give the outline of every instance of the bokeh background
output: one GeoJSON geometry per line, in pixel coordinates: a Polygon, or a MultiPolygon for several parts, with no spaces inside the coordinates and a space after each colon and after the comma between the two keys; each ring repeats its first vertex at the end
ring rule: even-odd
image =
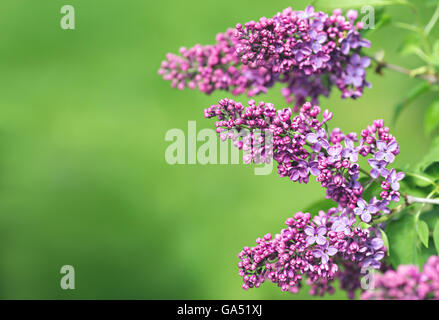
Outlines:
{"type": "MultiPolygon", "coordinates": [[[[219,2],[195,0],[142,1],[78,0],[1,0],[0,8],[0,299],[286,299],[309,298],[306,288],[298,295],[283,293],[269,282],[258,290],[243,291],[237,271],[237,254],[243,246],[253,244],[255,238],[268,232],[275,233],[281,229],[286,218],[324,197],[318,184],[298,185],[276,175],[257,176],[249,165],[167,165],[164,155],[169,143],[163,138],[169,129],[179,128],[187,132],[188,119],[197,121],[197,130],[212,127],[213,122],[203,118],[203,109],[228,93],[218,93],[208,96],[195,91],[176,91],[156,74],[166,52],[176,52],[181,45],[212,44],[216,34],[237,23],[272,15],[288,6],[302,10],[308,3],[304,1],[256,1],[224,0],[219,2]],[[68,263],[76,269],[76,290],[65,291],[60,288],[60,267],[68,263]],[[67,3],[76,8],[76,30],[62,30],[60,8],[67,3]]],[[[358,131],[377,118],[391,119],[393,107],[418,80],[385,70],[385,76],[368,75],[373,85],[360,100],[341,100],[337,91],[321,102],[322,107],[331,109],[336,115],[331,124],[347,131],[358,131]]],[[[414,164],[422,157],[430,142],[421,130],[425,107],[421,98],[403,113],[399,122],[390,127],[402,146],[397,165],[414,164]]],[[[390,26],[370,35],[375,49],[385,48],[387,60],[410,67],[418,66],[417,58],[401,58],[396,53],[405,33],[390,26]]],[[[399,21],[411,22],[412,17],[408,8],[392,7],[387,10],[399,21]]],[[[268,95],[258,99],[285,105],[276,86],[268,95]]],[[[432,10],[420,9],[425,21],[432,10]]],[[[331,298],[346,298],[345,293],[339,292],[331,298]]]]}

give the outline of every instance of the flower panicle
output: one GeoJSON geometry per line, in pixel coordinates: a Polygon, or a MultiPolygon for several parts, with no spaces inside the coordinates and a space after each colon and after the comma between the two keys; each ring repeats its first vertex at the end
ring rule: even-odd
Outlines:
{"type": "MultiPolygon", "coordinates": [[[[256,240],[257,245],[253,247],[245,247],[238,255],[240,260],[238,264],[239,274],[243,280],[243,289],[257,288],[267,280],[276,284],[284,291],[296,293],[302,287],[304,279],[311,288],[310,293],[322,295],[327,292],[333,293],[332,281],[339,278],[346,285],[347,274],[346,267],[350,262],[355,263],[359,268],[366,267],[380,269],[382,265],[380,261],[384,256],[385,249],[383,240],[378,236],[376,229],[364,230],[355,226],[355,216],[351,209],[344,209],[340,212],[338,208],[331,208],[327,212],[321,211],[313,219],[309,213],[297,212],[292,218],[288,218],[285,223],[287,227],[274,236],[267,234],[263,237],[256,240]]],[[[356,283],[359,283],[359,270],[355,270],[356,283]]],[[[358,287],[351,284],[350,293],[358,287]]]]}
{"type": "Polygon", "coordinates": [[[298,11],[288,8],[268,19],[264,17],[258,20],[237,25],[217,35],[215,45],[196,45],[188,49],[184,47],[180,49],[180,55],[168,54],[159,71],[164,80],[171,81],[172,86],[182,90],[186,88],[198,89],[202,92],[209,94],[216,90],[230,91],[234,95],[246,93],[251,97],[265,92],[278,82],[283,84],[282,93],[288,103],[295,103],[296,111],[306,100],[318,105],[320,96],[328,96],[333,85],[340,90],[342,98],[357,98],[361,96],[365,87],[371,87],[366,80],[366,69],[370,64],[370,58],[361,55],[361,49],[370,47],[370,42],[362,37],[360,33],[362,26],[361,22],[356,22],[358,15],[355,11],[351,10],[346,17],[341,14],[341,10],[336,10],[330,15],[316,11],[310,6],[303,11],[298,11]]]}
{"type": "Polygon", "coordinates": [[[216,118],[215,127],[222,140],[231,139],[237,148],[244,150],[244,163],[269,163],[272,159],[277,162],[277,170],[280,177],[288,177],[292,182],[307,183],[312,176],[326,191],[326,198],[331,199],[343,208],[349,208],[366,223],[370,223],[381,216],[390,212],[389,205],[392,201],[398,202],[400,198],[399,181],[404,178],[404,172],[398,172],[391,166],[399,152],[399,146],[394,136],[389,133],[389,128],[385,126],[383,120],[376,120],[359,134],[353,133],[344,134],[338,127],[329,132],[327,125],[333,117],[333,113],[309,102],[304,103],[297,114],[290,108],[276,109],[273,103],[249,101],[247,106],[233,100],[226,98],[204,110],[204,117],[209,118],[216,118]],[[364,190],[370,186],[360,179],[360,174],[366,174],[370,183],[380,184],[381,192],[370,199],[363,199],[364,190]],[[360,157],[366,158],[370,167],[366,170],[361,168],[359,162],[360,157]]]}

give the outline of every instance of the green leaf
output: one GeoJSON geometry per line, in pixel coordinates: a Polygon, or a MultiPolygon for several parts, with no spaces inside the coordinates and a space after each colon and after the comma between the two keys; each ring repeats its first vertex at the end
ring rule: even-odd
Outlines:
{"type": "Polygon", "coordinates": [[[381,188],[380,184],[381,183],[376,180],[371,180],[371,178],[367,177],[363,177],[359,179],[359,181],[363,187],[368,187],[363,190],[363,194],[362,197],[368,201],[374,196],[378,196],[382,189],[381,188]]]}
{"type": "Polygon", "coordinates": [[[436,249],[439,255],[439,219],[436,223],[436,224],[433,231],[433,238],[436,249]]]}
{"type": "Polygon", "coordinates": [[[387,255],[390,255],[390,248],[389,241],[387,235],[384,230],[380,229],[379,228],[381,235],[381,237],[384,243],[384,245],[387,250],[387,255]]]}
{"type": "Polygon", "coordinates": [[[424,124],[425,132],[427,135],[431,135],[435,129],[439,128],[439,100],[435,100],[427,109],[424,118],[424,124]]]}
{"type": "Polygon", "coordinates": [[[438,4],[439,4],[439,0],[427,0],[426,3],[427,6],[434,6],[438,4]]]}
{"type": "Polygon", "coordinates": [[[434,179],[439,179],[439,136],[433,140],[433,141],[429,151],[428,152],[424,157],[422,161],[417,165],[417,170],[425,173],[434,179]]]}
{"type": "Polygon", "coordinates": [[[436,224],[439,220],[439,208],[438,206],[434,206],[431,210],[425,211],[422,214],[422,219],[428,224],[429,228],[433,230],[436,224]]]}
{"type": "Polygon", "coordinates": [[[417,261],[417,265],[421,268],[424,266],[430,256],[435,255],[437,255],[436,250],[434,247],[435,246],[429,246],[429,248],[424,247],[426,246],[421,245],[419,249],[418,247],[417,261]]]}
{"type": "Polygon", "coordinates": [[[405,56],[413,54],[415,54],[420,50],[421,46],[421,40],[420,36],[416,33],[411,33],[407,34],[402,45],[399,47],[398,51],[401,55],[405,56]]]}
{"type": "Polygon", "coordinates": [[[360,224],[359,224],[361,229],[368,229],[372,226],[371,225],[364,222],[360,222],[360,224]]]}
{"type": "Polygon", "coordinates": [[[395,268],[401,264],[417,264],[417,242],[416,225],[414,216],[409,214],[408,210],[404,210],[399,214],[403,215],[400,219],[392,221],[386,226],[386,231],[389,241],[389,245],[392,249],[392,255],[389,257],[392,264],[395,268]]]}
{"type": "Polygon", "coordinates": [[[311,213],[312,216],[317,215],[320,210],[326,211],[329,209],[337,206],[336,202],[335,202],[331,199],[323,199],[314,203],[305,209],[304,212],[308,212],[311,213]]]}
{"type": "Polygon", "coordinates": [[[422,220],[418,220],[417,223],[416,227],[418,236],[423,244],[424,244],[424,246],[428,248],[429,233],[429,229],[427,224],[426,222],[422,220]]]}
{"type": "Polygon", "coordinates": [[[393,122],[395,123],[397,119],[403,110],[412,102],[418,97],[429,90],[430,88],[430,84],[426,82],[422,82],[410,90],[404,99],[397,104],[394,109],[393,122]]]}
{"type": "Polygon", "coordinates": [[[433,45],[432,52],[431,56],[429,56],[429,62],[435,66],[439,66],[439,40],[436,40],[433,45]]]}
{"type": "Polygon", "coordinates": [[[406,177],[404,180],[405,182],[410,183],[413,188],[420,187],[434,186],[437,184],[433,181],[436,180],[432,177],[428,175],[423,172],[412,172],[408,170],[400,170],[398,171],[403,171],[406,173],[406,177]]]}

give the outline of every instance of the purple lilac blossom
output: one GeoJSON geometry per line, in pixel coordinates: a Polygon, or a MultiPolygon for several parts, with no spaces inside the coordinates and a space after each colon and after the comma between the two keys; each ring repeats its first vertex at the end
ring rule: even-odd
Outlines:
{"type": "Polygon", "coordinates": [[[376,152],[385,152],[387,158],[396,156],[399,152],[395,138],[389,132],[389,128],[384,126],[384,121],[378,120],[361,132],[360,138],[354,133],[345,134],[337,128],[328,133],[325,128],[328,122],[333,118],[333,114],[327,110],[322,112],[320,107],[307,102],[302,105],[298,114],[294,114],[291,108],[276,109],[273,104],[251,100],[248,107],[229,99],[222,99],[218,105],[213,105],[205,110],[205,118],[218,118],[215,124],[217,132],[233,140],[235,145],[246,152],[245,163],[267,163],[273,158],[278,164],[278,174],[282,177],[289,177],[293,182],[308,183],[310,176],[315,176],[317,180],[326,191],[326,197],[335,201],[343,208],[355,209],[362,220],[368,223],[384,214],[389,214],[388,205],[390,201],[399,201],[399,182],[405,174],[386,167],[390,164],[384,160],[376,160],[376,152]],[[386,178],[381,184],[380,199],[376,199],[363,209],[362,195],[364,186],[360,182],[360,166],[358,162],[360,155],[368,159],[368,163],[372,168],[372,178],[379,179],[378,173],[386,178]],[[376,147],[379,141],[381,148],[376,147]],[[246,138],[244,133],[251,137],[246,138]]]}
{"type": "Polygon", "coordinates": [[[380,177],[378,176],[387,177],[389,173],[388,169],[384,168],[386,167],[388,163],[386,161],[382,160],[379,161],[375,159],[368,159],[368,161],[369,165],[373,168],[370,170],[370,174],[372,178],[377,179],[380,177]]]}
{"type": "Polygon", "coordinates": [[[362,292],[361,298],[365,300],[420,300],[439,299],[439,256],[430,256],[423,268],[421,272],[416,265],[399,265],[397,270],[389,270],[382,274],[374,274],[374,289],[362,292]]]}
{"type": "Polygon", "coordinates": [[[403,179],[405,176],[404,172],[399,172],[397,173],[395,169],[392,168],[391,170],[386,177],[386,181],[390,184],[391,188],[395,191],[398,191],[400,187],[399,181],[403,179]]]}
{"type": "Polygon", "coordinates": [[[367,223],[369,223],[372,219],[372,215],[378,212],[379,209],[373,204],[369,204],[368,206],[367,202],[363,199],[359,199],[357,203],[357,208],[354,209],[354,213],[359,216],[360,216],[361,220],[367,223]]]}
{"type": "Polygon", "coordinates": [[[315,243],[322,245],[326,244],[327,240],[324,236],[325,235],[327,231],[325,227],[321,226],[317,228],[311,227],[313,226],[308,226],[304,231],[308,236],[306,239],[307,245],[311,245],[315,243]]]}
{"type": "Polygon", "coordinates": [[[312,143],[312,147],[313,151],[318,152],[320,152],[321,148],[327,149],[329,146],[329,144],[327,140],[327,135],[326,131],[322,128],[321,128],[316,131],[316,133],[310,133],[306,136],[306,140],[311,143],[312,143]]]}
{"type": "Polygon", "coordinates": [[[321,211],[312,220],[310,213],[297,212],[292,218],[288,218],[285,223],[287,227],[274,236],[267,234],[262,238],[257,238],[255,247],[245,247],[238,255],[240,260],[238,264],[239,273],[243,280],[242,288],[247,289],[258,287],[267,280],[277,284],[284,291],[296,293],[300,288],[304,279],[311,287],[310,293],[322,295],[326,292],[333,293],[335,289],[330,285],[338,277],[350,295],[360,285],[349,284],[347,276],[348,272],[358,279],[361,275],[360,270],[366,263],[368,267],[380,269],[381,265],[382,253],[386,250],[379,238],[373,237],[378,229],[371,228],[364,230],[347,223],[348,230],[334,231],[334,225],[341,215],[350,221],[355,220],[352,210],[343,209],[341,213],[337,208],[331,208],[327,212],[321,211]],[[310,235],[316,238],[316,235],[324,238],[325,244],[320,244],[309,240],[310,235]],[[351,262],[355,262],[359,269],[347,269],[351,262]]]}
{"type": "Polygon", "coordinates": [[[289,104],[295,101],[295,112],[307,101],[318,104],[319,96],[328,96],[332,87],[336,85],[342,94],[342,98],[356,98],[362,95],[363,88],[369,86],[365,79],[365,70],[368,66],[367,57],[360,57],[362,47],[370,47],[370,42],[362,38],[359,32],[363,23],[354,21],[359,17],[351,12],[347,18],[342,15],[341,10],[334,10],[332,15],[316,11],[310,6],[303,11],[296,11],[289,7],[270,18],[264,18],[242,24],[237,24],[235,29],[230,29],[217,35],[215,45],[196,45],[190,48],[181,47],[179,54],[168,54],[162,63],[159,72],[163,79],[171,82],[172,87],[182,90],[186,88],[193,89],[197,88],[202,92],[209,94],[217,90],[229,91],[234,95],[246,93],[251,97],[265,92],[277,82],[285,84],[282,93],[289,104]]]}

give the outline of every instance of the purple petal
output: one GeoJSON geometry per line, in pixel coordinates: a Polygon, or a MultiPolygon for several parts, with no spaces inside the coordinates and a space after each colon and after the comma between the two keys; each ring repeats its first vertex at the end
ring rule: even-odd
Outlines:
{"type": "Polygon", "coordinates": [[[377,179],[379,176],[379,172],[378,170],[374,168],[374,170],[373,168],[370,172],[371,177],[375,179],[377,179]]]}
{"type": "Polygon", "coordinates": [[[377,149],[380,151],[382,151],[386,150],[386,142],[382,140],[380,140],[376,142],[377,149]]]}
{"type": "Polygon", "coordinates": [[[350,157],[350,161],[353,162],[357,162],[358,160],[358,153],[356,152],[352,152],[351,156],[350,157]]]}
{"type": "Polygon", "coordinates": [[[365,211],[362,215],[361,213],[361,219],[362,221],[367,223],[371,221],[371,217],[370,213],[366,211],[366,213],[365,211]]]}
{"type": "Polygon", "coordinates": [[[325,149],[327,149],[329,146],[329,144],[327,140],[322,138],[320,141],[321,146],[325,149]]]}
{"type": "Polygon", "coordinates": [[[314,257],[319,258],[323,256],[324,255],[322,251],[320,250],[314,250],[313,253],[314,257]]]}
{"type": "Polygon", "coordinates": [[[403,172],[398,172],[396,176],[396,178],[398,181],[403,179],[405,177],[405,173],[403,172]]]}
{"type": "Polygon", "coordinates": [[[316,240],[316,237],[312,236],[308,236],[306,239],[306,241],[308,245],[312,245],[316,240]]]}
{"type": "Polygon", "coordinates": [[[363,209],[359,208],[355,208],[354,211],[355,215],[361,215],[363,213],[363,209]]]}
{"type": "Polygon", "coordinates": [[[346,138],[345,143],[346,148],[351,149],[353,149],[354,145],[353,141],[351,139],[347,139],[346,138]]]}
{"type": "Polygon", "coordinates": [[[314,143],[318,142],[318,138],[317,134],[313,133],[309,133],[306,137],[306,140],[309,142],[314,144],[314,143]]]}
{"type": "Polygon", "coordinates": [[[375,251],[376,250],[377,250],[383,247],[384,243],[384,241],[382,239],[378,238],[374,238],[373,240],[372,238],[371,244],[375,251]]]}
{"type": "Polygon", "coordinates": [[[320,236],[321,236],[325,235],[327,231],[326,227],[322,226],[321,226],[317,228],[316,233],[320,236]]]}
{"type": "Polygon", "coordinates": [[[362,57],[361,60],[361,65],[363,68],[367,68],[370,64],[371,61],[370,58],[366,57],[362,57]]]}
{"type": "Polygon", "coordinates": [[[339,155],[342,149],[342,146],[339,144],[335,145],[334,145],[328,148],[328,153],[329,155],[334,156],[339,155]]]}
{"type": "Polygon", "coordinates": [[[379,251],[375,253],[374,258],[376,260],[380,260],[385,256],[384,253],[385,252],[379,251]]]}
{"type": "Polygon", "coordinates": [[[327,241],[326,238],[320,235],[319,234],[316,238],[316,243],[320,245],[325,245],[327,241]]]}
{"type": "Polygon", "coordinates": [[[329,256],[332,256],[336,254],[338,250],[336,248],[332,247],[328,247],[327,252],[329,256]]]}
{"type": "Polygon", "coordinates": [[[384,159],[385,157],[385,153],[381,151],[377,152],[375,155],[375,159],[380,161],[384,159]]]}
{"type": "Polygon", "coordinates": [[[393,162],[395,158],[396,157],[392,154],[394,153],[389,152],[387,153],[386,154],[386,159],[389,163],[393,163],[393,162]]]}
{"type": "Polygon", "coordinates": [[[304,230],[305,234],[307,234],[309,236],[314,236],[315,232],[315,229],[312,227],[311,226],[307,226],[304,230]]]}
{"type": "Polygon", "coordinates": [[[375,169],[376,169],[380,168],[378,166],[378,161],[374,159],[368,159],[368,162],[371,167],[375,169]]]}
{"type": "Polygon", "coordinates": [[[360,63],[361,59],[360,61],[360,56],[357,54],[353,54],[350,59],[350,61],[351,63],[356,65],[360,63]]]}
{"type": "Polygon", "coordinates": [[[367,209],[371,214],[372,212],[372,214],[377,212],[379,211],[378,207],[377,207],[374,205],[369,205],[367,209]]]}
{"type": "Polygon", "coordinates": [[[388,169],[383,168],[380,173],[381,173],[381,176],[385,178],[387,178],[389,174],[390,173],[388,169]]]}
{"type": "Polygon", "coordinates": [[[318,142],[317,142],[312,145],[312,149],[313,151],[318,153],[319,151],[320,153],[321,148],[321,144],[318,142]]]}
{"type": "Polygon", "coordinates": [[[398,148],[398,143],[395,141],[394,141],[387,146],[387,151],[393,152],[397,150],[398,148]]]}
{"type": "Polygon", "coordinates": [[[362,209],[365,209],[367,206],[367,204],[365,200],[363,199],[359,199],[357,202],[357,206],[362,209]]]}
{"type": "Polygon", "coordinates": [[[321,171],[316,167],[309,167],[310,171],[311,174],[315,176],[318,176],[319,175],[321,171]]]}
{"type": "Polygon", "coordinates": [[[331,230],[336,232],[340,232],[344,231],[346,226],[342,222],[338,221],[336,221],[336,223],[335,221],[331,227],[331,230]]]}
{"type": "Polygon", "coordinates": [[[400,189],[400,185],[399,182],[395,182],[391,184],[391,186],[394,191],[398,191],[400,189]]]}

